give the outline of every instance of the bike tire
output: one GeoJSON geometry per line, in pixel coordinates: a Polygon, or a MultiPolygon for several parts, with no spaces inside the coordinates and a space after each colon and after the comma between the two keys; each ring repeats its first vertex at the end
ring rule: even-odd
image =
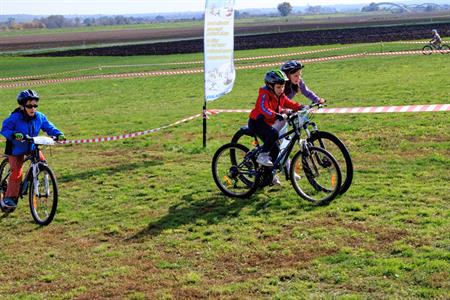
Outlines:
{"type": "Polygon", "coordinates": [[[330,152],[337,160],[341,169],[343,180],[342,185],[339,192],[342,196],[350,187],[352,183],[353,177],[354,172],[352,159],[350,154],[347,148],[343,142],[337,137],[333,134],[325,131],[315,131],[311,133],[311,137],[307,141],[313,144],[313,146],[322,148],[330,152]],[[334,149],[333,143],[338,149],[334,149]]]}
{"type": "Polygon", "coordinates": [[[260,144],[259,143],[258,138],[254,135],[249,133],[249,130],[244,127],[244,128],[239,129],[233,136],[231,140],[231,143],[241,144],[243,145],[250,144],[254,147],[255,147],[260,144]],[[245,138],[248,137],[247,140],[246,139],[243,143],[243,139],[245,138]]]}
{"type": "Polygon", "coordinates": [[[430,55],[432,54],[434,49],[431,46],[427,45],[423,47],[422,50],[422,54],[426,55],[430,55]]]}
{"type": "Polygon", "coordinates": [[[220,147],[215,153],[213,157],[211,166],[214,182],[222,193],[229,197],[246,198],[252,195],[257,190],[259,177],[258,166],[256,162],[256,158],[252,157],[247,160],[242,160],[249,151],[249,149],[242,144],[229,143],[220,147]],[[231,185],[236,189],[236,191],[232,190],[231,185]],[[249,181],[253,177],[254,181],[249,181]]]}
{"type": "Polygon", "coordinates": [[[9,168],[9,163],[8,158],[5,158],[1,161],[0,166],[0,200],[2,200],[3,199],[7,189],[8,183],[8,178],[10,173],[9,168]]]}
{"type": "Polygon", "coordinates": [[[299,196],[317,206],[327,205],[336,198],[339,194],[342,181],[342,177],[339,165],[333,155],[324,149],[319,147],[309,147],[309,153],[307,153],[300,151],[295,154],[291,162],[290,175],[291,184],[299,196]],[[323,166],[323,163],[319,162],[319,159],[328,162],[327,166],[323,166]],[[319,174],[318,166],[321,166],[325,169],[319,174]],[[328,181],[326,174],[327,172],[331,174],[330,179],[328,181]],[[311,165],[307,165],[312,163],[315,173],[311,172],[311,165]],[[295,179],[295,174],[299,175],[300,179],[295,179]],[[325,177],[321,175],[325,173],[325,177]],[[330,188],[327,188],[329,183],[330,188]]]}
{"type": "Polygon", "coordinates": [[[35,183],[32,175],[31,177],[29,187],[29,199],[30,211],[35,223],[45,226],[50,224],[55,216],[58,202],[58,188],[56,178],[52,170],[45,164],[39,162],[38,166],[39,170],[37,175],[38,179],[38,187],[37,187],[39,194],[35,194],[35,183]],[[51,201],[50,206],[46,204],[50,194],[51,196],[51,201]],[[42,185],[45,190],[45,196],[41,195],[42,189],[42,185]],[[46,198],[45,200],[41,202],[41,198],[46,198]],[[47,179],[45,179],[45,175],[49,175],[47,179]],[[51,184],[51,188],[45,185],[51,184]],[[41,179],[43,180],[41,183],[41,179]]]}
{"type": "MultiPolygon", "coordinates": [[[[327,150],[326,145],[330,143],[326,142],[322,142],[327,140],[334,145],[339,149],[340,153],[333,153],[333,150],[332,153],[340,165],[343,178],[343,183],[341,187],[340,194],[344,194],[349,189],[351,185],[353,180],[354,172],[353,164],[351,156],[347,148],[343,142],[337,137],[333,134],[325,131],[313,131],[309,140],[307,141],[313,143],[314,146],[319,146],[327,150]]],[[[258,145],[258,138],[254,135],[248,133],[248,130],[240,129],[233,136],[231,142],[233,143],[248,144],[250,140],[253,145],[258,145]]]]}
{"type": "Polygon", "coordinates": [[[440,53],[442,54],[450,54],[450,46],[446,44],[444,44],[442,45],[440,50],[445,50],[440,53]]]}

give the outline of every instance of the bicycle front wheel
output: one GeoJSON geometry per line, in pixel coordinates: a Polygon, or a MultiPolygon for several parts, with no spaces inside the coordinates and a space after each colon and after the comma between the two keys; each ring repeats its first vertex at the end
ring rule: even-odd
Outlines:
{"type": "Polygon", "coordinates": [[[327,205],[338,195],[341,187],[342,177],[339,165],[335,158],[327,151],[322,148],[316,147],[309,147],[309,153],[302,152],[300,151],[296,153],[291,163],[290,174],[291,182],[298,195],[316,205],[327,205]]]}
{"type": "Polygon", "coordinates": [[[425,55],[431,55],[433,51],[433,48],[431,46],[427,45],[422,48],[422,53],[425,55]]]}
{"type": "Polygon", "coordinates": [[[58,189],[56,179],[51,169],[47,165],[40,163],[38,166],[38,173],[35,179],[32,175],[30,179],[29,201],[31,214],[35,222],[40,225],[47,225],[51,223],[55,215],[57,207],[58,197],[58,189]]]}
{"type": "Polygon", "coordinates": [[[213,178],[218,188],[226,195],[230,197],[245,198],[253,194],[257,188],[257,165],[255,157],[245,157],[249,151],[248,148],[240,144],[228,143],[219,148],[214,155],[212,162],[212,172],[213,178]]]}
{"type": "Polygon", "coordinates": [[[339,193],[342,195],[348,190],[352,183],[353,177],[353,164],[350,153],[344,143],[337,137],[331,133],[324,131],[316,131],[312,132],[311,136],[307,141],[313,144],[313,146],[322,148],[330,152],[337,161],[340,167],[342,175],[343,181],[341,188],[339,193]]]}

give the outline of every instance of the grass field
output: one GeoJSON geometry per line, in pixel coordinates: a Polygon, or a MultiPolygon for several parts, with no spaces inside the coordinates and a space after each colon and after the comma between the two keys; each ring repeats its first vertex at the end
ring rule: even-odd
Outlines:
{"type": "MultiPolygon", "coordinates": [[[[355,179],[349,191],[326,207],[313,207],[300,198],[285,180],[281,188],[268,188],[245,200],[225,198],[215,186],[210,171],[211,158],[217,148],[230,140],[233,133],[247,121],[247,114],[220,114],[209,119],[207,148],[201,148],[201,119],[145,136],[116,142],[53,147],[46,150],[47,159],[57,174],[60,191],[60,201],[55,219],[49,227],[41,228],[33,224],[25,198],[13,214],[1,217],[0,299],[92,299],[96,298],[161,299],[223,298],[232,299],[447,299],[450,293],[449,180],[450,141],[448,113],[406,113],[402,114],[316,115],[315,119],[321,129],[335,133],[349,146],[355,165],[355,179]]],[[[102,79],[33,87],[41,94],[40,109],[71,139],[123,134],[158,127],[201,112],[203,97],[203,74],[124,79],[102,79]]],[[[310,88],[328,100],[331,107],[450,103],[449,79],[449,55],[366,57],[310,64],[303,70],[304,78],[310,88]]],[[[110,64],[157,64],[167,62],[203,60],[201,54],[160,57],[89,58],[32,58],[0,57],[1,77],[51,73],[110,64]]],[[[233,92],[208,104],[208,108],[252,108],[266,68],[239,70],[233,92]]],[[[17,89],[0,89],[0,117],[5,118],[15,107],[17,89]]],[[[364,51],[378,51],[379,45],[358,45],[341,51],[294,57],[304,58],[364,51]]],[[[300,51],[292,48],[236,52],[236,58],[300,51]]],[[[132,67],[107,71],[129,72],[132,67]]],[[[153,65],[150,70],[164,69],[153,65]]]]}

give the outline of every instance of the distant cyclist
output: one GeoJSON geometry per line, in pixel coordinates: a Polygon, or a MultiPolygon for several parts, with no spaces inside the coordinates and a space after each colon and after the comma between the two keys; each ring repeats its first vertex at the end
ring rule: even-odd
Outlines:
{"type": "MultiPolygon", "coordinates": [[[[44,114],[37,111],[39,99],[38,93],[32,90],[24,90],[19,93],[17,97],[17,101],[19,105],[3,122],[1,133],[7,140],[6,144],[5,153],[8,157],[9,164],[11,172],[8,183],[7,190],[5,194],[5,198],[0,201],[0,206],[4,209],[12,211],[16,208],[22,176],[22,168],[24,161],[25,155],[34,149],[34,144],[24,143],[23,141],[26,136],[34,137],[38,136],[39,131],[42,130],[51,136],[56,136],[58,140],[65,140],[65,135],[51,123],[44,114]]],[[[44,160],[43,154],[40,154],[44,160]]]]}
{"type": "Polygon", "coordinates": [[[432,31],[433,37],[431,41],[430,39],[430,44],[432,44],[438,48],[438,50],[441,46],[442,40],[436,29],[433,29],[432,31]]]}

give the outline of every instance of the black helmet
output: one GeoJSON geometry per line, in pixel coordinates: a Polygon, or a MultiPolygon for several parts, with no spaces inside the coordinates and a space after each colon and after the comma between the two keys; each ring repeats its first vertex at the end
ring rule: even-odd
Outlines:
{"type": "Polygon", "coordinates": [[[39,97],[38,93],[32,90],[28,89],[20,92],[17,97],[17,101],[19,105],[25,105],[28,100],[34,100],[39,101],[39,97]]]}
{"type": "Polygon", "coordinates": [[[288,81],[288,79],[284,72],[283,72],[280,70],[273,70],[268,72],[267,72],[265,76],[265,84],[270,87],[273,88],[274,85],[277,84],[285,84],[286,81],[288,81]]]}
{"type": "Polygon", "coordinates": [[[289,74],[295,73],[295,72],[304,68],[304,65],[300,62],[295,60],[292,60],[288,61],[282,65],[281,69],[284,73],[289,74]]]}

